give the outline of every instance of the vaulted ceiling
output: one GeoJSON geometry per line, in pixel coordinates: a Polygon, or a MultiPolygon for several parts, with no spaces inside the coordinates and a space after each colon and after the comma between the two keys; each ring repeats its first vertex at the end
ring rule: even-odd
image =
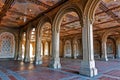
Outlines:
{"type": "MultiPolygon", "coordinates": [[[[120,0],[102,0],[97,9],[95,13],[95,18],[93,26],[93,30],[96,31],[102,30],[110,28],[119,27],[120,25],[120,0]]],[[[79,22],[79,18],[78,18],[77,14],[76,14],[73,12],[66,14],[64,18],[63,17],[63,21],[61,25],[61,36],[73,35],[74,37],[74,34],[77,34],[81,33],[81,27],[79,22]]]]}
{"type": "MultiPolygon", "coordinates": [[[[94,31],[107,29],[108,28],[116,27],[120,26],[120,0],[103,0],[99,5],[95,13],[95,20],[93,25],[93,29],[94,31]]],[[[78,15],[74,12],[70,12],[66,14],[65,14],[62,21],[60,29],[60,36],[62,37],[71,35],[73,36],[77,34],[80,34],[81,32],[81,26],[80,24],[78,15]]],[[[42,35],[49,37],[48,36],[48,33],[47,32],[52,32],[50,31],[51,29],[44,28],[43,32],[45,33],[46,31],[47,35],[45,34],[42,35]]],[[[99,35],[94,35],[94,37],[96,37],[99,35]]],[[[49,36],[51,36],[51,33],[49,33],[49,36]]],[[[113,34],[117,34],[119,33],[115,33],[113,34]]]]}
{"type": "MultiPolygon", "coordinates": [[[[33,19],[39,15],[41,13],[49,9],[55,5],[61,2],[63,0],[0,0],[0,27],[11,27],[16,28],[21,26],[25,24],[29,21],[33,19]]],[[[120,26],[120,0],[102,0],[97,9],[95,13],[95,20],[93,25],[93,29],[94,31],[101,30],[109,28],[116,27],[120,26]]],[[[78,16],[75,12],[70,12],[66,14],[65,14],[62,21],[60,29],[60,36],[65,36],[77,34],[81,33],[81,27],[78,16]]],[[[51,35],[51,25],[46,23],[45,28],[43,28],[43,37],[47,38],[49,37],[50,39],[51,35]]]]}
{"type": "Polygon", "coordinates": [[[62,0],[0,0],[0,27],[19,27],[25,24],[29,21],[36,17],[39,14],[50,8],[61,1],[62,0]]]}

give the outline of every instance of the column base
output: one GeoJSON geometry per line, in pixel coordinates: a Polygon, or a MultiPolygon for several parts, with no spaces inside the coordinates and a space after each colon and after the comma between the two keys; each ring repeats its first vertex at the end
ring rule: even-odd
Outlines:
{"type": "Polygon", "coordinates": [[[37,65],[42,64],[42,59],[37,59],[39,60],[35,60],[34,63],[37,65]]]}
{"type": "Polygon", "coordinates": [[[25,58],[24,61],[25,62],[30,62],[30,59],[29,58],[25,58]]]}
{"type": "Polygon", "coordinates": [[[37,65],[42,64],[42,61],[35,61],[34,63],[37,65]]]}
{"type": "Polygon", "coordinates": [[[52,59],[49,66],[50,68],[59,69],[61,68],[60,59],[61,58],[56,58],[52,59]]]}
{"type": "Polygon", "coordinates": [[[22,57],[18,57],[18,60],[22,60],[22,57]]]}
{"type": "Polygon", "coordinates": [[[108,58],[101,58],[102,61],[108,61],[108,58]]]}
{"type": "Polygon", "coordinates": [[[74,59],[77,59],[76,55],[75,57],[74,55],[74,59]]]}
{"type": "Polygon", "coordinates": [[[92,77],[97,75],[98,73],[97,69],[95,67],[95,62],[93,61],[82,61],[80,67],[80,72],[79,73],[86,76],[92,77]]]}

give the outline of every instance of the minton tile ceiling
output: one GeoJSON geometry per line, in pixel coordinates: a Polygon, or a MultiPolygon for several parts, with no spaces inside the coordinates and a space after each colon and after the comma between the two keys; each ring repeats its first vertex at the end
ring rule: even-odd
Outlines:
{"type": "MultiPolygon", "coordinates": [[[[101,2],[97,8],[96,12],[95,13],[95,18],[93,26],[93,30],[102,30],[108,28],[116,27],[120,26],[120,0],[105,0],[101,1],[101,2]]],[[[69,14],[70,13],[66,14],[66,15],[63,19],[63,21],[61,25],[61,36],[65,36],[70,35],[77,34],[81,33],[81,28],[78,16],[73,12],[72,12],[69,14]]]]}
{"type": "MultiPolygon", "coordinates": [[[[97,8],[97,9],[95,13],[95,20],[93,25],[93,29],[96,30],[102,30],[106,28],[117,27],[115,26],[120,26],[120,0],[105,0],[101,1],[101,2],[97,8]]],[[[66,14],[65,14],[63,18],[62,17],[62,21],[60,29],[60,36],[62,37],[70,35],[73,35],[81,33],[81,26],[80,24],[78,15],[74,12],[70,12],[66,14]]],[[[50,32],[51,29],[45,29],[44,28],[43,33],[44,31],[45,30],[45,32],[50,32]]],[[[44,36],[46,36],[45,34],[44,36]]]]}
{"type": "Polygon", "coordinates": [[[19,27],[23,25],[27,22],[34,18],[39,14],[43,12],[53,6],[61,1],[62,0],[0,0],[0,27],[19,27]]]}

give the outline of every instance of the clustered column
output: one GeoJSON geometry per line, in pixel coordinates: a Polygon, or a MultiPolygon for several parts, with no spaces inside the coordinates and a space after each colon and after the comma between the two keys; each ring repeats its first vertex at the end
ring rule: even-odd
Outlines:
{"type": "Polygon", "coordinates": [[[35,31],[38,32],[36,35],[36,44],[35,57],[35,62],[34,60],[35,64],[42,64],[41,49],[41,39],[40,41],[41,33],[39,37],[39,32],[39,31],[35,31]]]}
{"type": "Polygon", "coordinates": [[[18,60],[22,60],[22,36],[21,34],[19,41],[19,51],[18,60]]]}
{"type": "Polygon", "coordinates": [[[106,41],[107,40],[103,40],[102,43],[102,60],[107,61],[108,61],[107,54],[106,41]]]}
{"type": "Polygon", "coordinates": [[[25,53],[24,62],[30,62],[30,53],[29,55],[30,51],[30,41],[29,30],[26,34],[26,38],[25,49],[25,53]]]}
{"type": "Polygon", "coordinates": [[[94,51],[93,46],[93,28],[92,23],[88,18],[84,16],[84,26],[82,28],[82,35],[83,49],[83,61],[81,62],[80,69],[80,74],[86,75],[92,77],[98,74],[97,70],[95,66],[94,54],[92,53],[94,52],[93,49],[94,51]]]}
{"type": "Polygon", "coordinates": [[[52,34],[52,59],[50,63],[50,67],[56,69],[62,68],[61,67],[59,54],[59,32],[53,31],[52,34]]]}

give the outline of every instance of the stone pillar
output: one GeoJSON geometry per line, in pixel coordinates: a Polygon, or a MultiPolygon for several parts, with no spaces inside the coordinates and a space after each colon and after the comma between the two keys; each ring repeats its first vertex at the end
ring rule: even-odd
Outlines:
{"type": "Polygon", "coordinates": [[[76,40],[78,41],[78,49],[80,58],[83,58],[83,53],[82,44],[82,40],[80,39],[76,40]]]}
{"type": "Polygon", "coordinates": [[[107,54],[106,41],[102,41],[102,58],[101,59],[105,61],[108,61],[107,54]]]}
{"type": "Polygon", "coordinates": [[[48,41],[48,55],[50,58],[50,41],[48,41]]]}
{"type": "Polygon", "coordinates": [[[65,40],[62,40],[62,49],[61,54],[62,56],[60,57],[64,58],[64,52],[65,44],[65,40]]]}
{"type": "Polygon", "coordinates": [[[20,36],[19,43],[19,51],[18,60],[22,60],[22,36],[20,36]]]}
{"type": "Polygon", "coordinates": [[[94,53],[93,50],[93,29],[92,22],[87,18],[85,18],[84,22],[84,26],[82,28],[82,36],[83,50],[83,61],[81,62],[80,69],[80,74],[92,77],[98,74],[97,70],[95,66],[94,54],[92,53],[94,53]]]}
{"type": "Polygon", "coordinates": [[[74,57],[75,60],[77,57],[77,51],[78,53],[77,48],[77,44],[75,43],[73,43],[73,47],[74,57]]]}
{"type": "Polygon", "coordinates": [[[30,36],[28,35],[30,35],[28,31],[26,34],[26,40],[25,47],[25,51],[24,62],[30,62],[30,36]]]}
{"type": "Polygon", "coordinates": [[[73,43],[73,47],[74,57],[75,60],[77,57],[78,52],[79,53],[78,49],[79,51],[78,46],[78,44],[77,39],[74,39],[73,43]]]}
{"type": "Polygon", "coordinates": [[[43,44],[43,58],[45,55],[45,42],[41,43],[43,44]]]}
{"type": "Polygon", "coordinates": [[[120,59],[120,40],[119,38],[116,42],[116,46],[117,50],[116,58],[120,59]]]}
{"type": "Polygon", "coordinates": [[[18,60],[19,50],[19,39],[17,37],[15,40],[15,53],[14,60],[18,60]]]}
{"type": "Polygon", "coordinates": [[[74,46],[72,38],[70,41],[71,45],[71,58],[74,58],[74,49],[73,44],[74,46]]]}
{"type": "MultiPolygon", "coordinates": [[[[38,32],[36,35],[36,41],[35,48],[36,46],[35,51],[35,59],[34,63],[37,64],[42,64],[41,49],[41,34],[40,37],[38,32]]],[[[37,31],[36,30],[36,32],[37,32],[37,31]]]]}
{"type": "Polygon", "coordinates": [[[52,58],[50,63],[50,67],[56,69],[62,68],[61,67],[59,54],[59,32],[57,32],[53,31],[52,34],[52,58]]]}

